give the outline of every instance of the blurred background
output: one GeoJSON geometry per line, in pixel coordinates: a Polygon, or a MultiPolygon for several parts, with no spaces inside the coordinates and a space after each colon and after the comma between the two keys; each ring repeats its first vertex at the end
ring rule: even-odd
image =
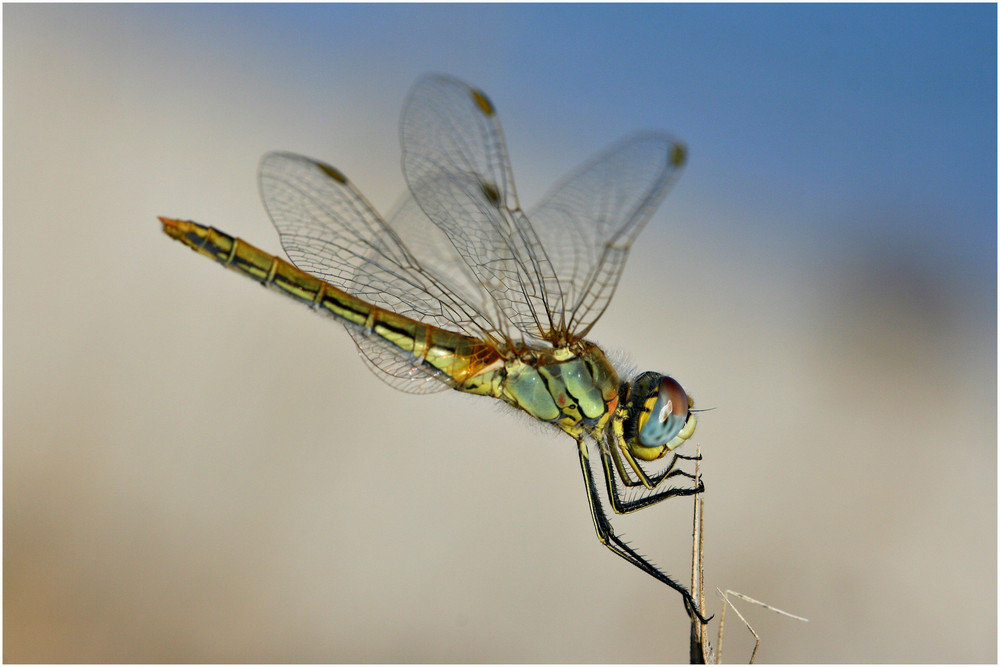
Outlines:
{"type": "MultiPolygon", "coordinates": [[[[672,373],[705,409],[693,442],[704,450],[706,585],[733,589],[811,619],[806,625],[741,605],[762,640],[758,660],[770,662],[995,662],[997,658],[997,224],[996,7],[992,5],[591,5],[81,6],[4,5],[3,389],[3,659],[8,662],[308,662],[685,662],[688,626],[679,596],[609,553],[595,539],[572,441],[473,396],[402,394],[368,373],[340,327],[213,265],[163,236],[157,214],[213,224],[275,253],[281,248],[255,191],[257,160],[270,149],[304,153],[338,166],[384,211],[401,191],[397,121],[409,86],[429,70],[457,75],[488,92],[501,114],[521,200],[530,208],[560,176],[635,129],[667,129],[690,146],[689,166],[637,242],[613,303],[591,337],[638,368],[672,373]]],[[[675,499],[617,523],[632,544],[682,581],[690,577],[691,502],[675,499]]],[[[745,663],[753,643],[734,616],[727,616],[724,660],[745,663]]]]}

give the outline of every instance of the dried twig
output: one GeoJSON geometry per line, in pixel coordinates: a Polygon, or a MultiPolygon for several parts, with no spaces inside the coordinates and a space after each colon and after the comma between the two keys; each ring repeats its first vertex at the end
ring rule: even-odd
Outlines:
{"type": "Polygon", "coordinates": [[[730,595],[741,598],[746,601],[760,606],[773,612],[804,622],[808,622],[808,619],[789,613],[738,592],[727,589],[725,592],[716,589],[724,601],[720,617],[719,632],[717,646],[717,658],[721,664],[724,619],[726,606],[731,607],[754,637],[755,644],[748,664],[753,664],[756,656],[760,641],[759,636],[733,603],[729,598],[730,595]]]}
{"type": "MultiPolygon", "coordinates": [[[[694,499],[692,553],[692,596],[697,602],[701,611],[705,614],[704,576],[703,521],[703,514],[704,502],[701,494],[695,494],[694,499]]],[[[703,624],[696,614],[689,610],[689,615],[691,623],[689,653],[690,664],[706,664],[711,662],[711,647],[707,639],[707,625],[703,624]]],[[[695,486],[700,482],[700,447],[699,445],[695,465],[695,486]]]]}
{"type": "MultiPolygon", "coordinates": [[[[688,611],[691,623],[689,653],[690,664],[721,664],[724,626],[726,607],[731,607],[754,637],[755,643],[749,662],[754,663],[760,642],[759,636],[728,597],[733,596],[790,618],[808,623],[808,619],[786,612],[737,592],[728,589],[724,592],[716,589],[723,601],[720,613],[717,646],[715,652],[707,638],[707,627],[690,608],[688,611]]],[[[695,494],[694,501],[692,547],[692,598],[696,600],[703,615],[706,611],[704,588],[704,548],[703,533],[704,501],[701,494],[695,494]]],[[[700,446],[695,466],[695,485],[700,481],[700,446]]]]}

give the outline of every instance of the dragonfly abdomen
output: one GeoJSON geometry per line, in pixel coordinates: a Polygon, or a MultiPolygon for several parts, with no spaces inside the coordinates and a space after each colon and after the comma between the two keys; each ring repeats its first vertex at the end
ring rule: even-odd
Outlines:
{"type": "Polygon", "coordinates": [[[328,283],[297,268],[285,261],[242,240],[214,228],[188,221],[174,220],[160,217],[165,233],[196,251],[230,268],[315,309],[324,309],[339,320],[358,326],[363,326],[371,314],[373,306],[334,287],[328,283]]]}
{"type": "Polygon", "coordinates": [[[349,328],[394,350],[397,355],[415,366],[426,366],[438,380],[465,392],[495,395],[496,387],[490,367],[499,367],[499,352],[482,341],[441,329],[377,307],[301,270],[282,259],[217,229],[189,221],[161,218],[165,233],[201,254],[211,258],[231,269],[336,319],[349,328]]]}

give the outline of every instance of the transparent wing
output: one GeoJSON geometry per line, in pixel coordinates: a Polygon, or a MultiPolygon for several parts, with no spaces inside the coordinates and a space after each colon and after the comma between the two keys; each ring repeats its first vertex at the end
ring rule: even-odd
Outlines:
{"type": "MultiPolygon", "coordinates": [[[[558,185],[532,214],[533,225],[519,208],[499,122],[491,102],[480,92],[455,79],[435,75],[418,80],[407,101],[402,120],[403,170],[410,190],[386,223],[342,173],[320,162],[287,153],[268,154],[261,164],[260,185],[264,201],[293,264],[372,304],[435,326],[482,339],[503,350],[519,339],[529,344],[544,340],[558,345],[583,336],[605,309],[620,276],[631,243],[667,191],[684,160],[684,146],[662,134],[639,135],[602,154],[558,185]]],[[[392,384],[415,392],[413,378],[421,371],[396,349],[352,332],[365,359],[392,384]]]]}
{"type": "Polygon", "coordinates": [[[434,225],[426,216],[411,193],[407,192],[403,195],[387,218],[387,223],[418,264],[425,267],[432,267],[436,283],[445,286],[449,293],[460,302],[468,305],[495,329],[493,335],[500,331],[507,339],[510,332],[506,318],[488,292],[441,229],[434,225]]]}
{"type": "MultiPolygon", "coordinates": [[[[428,220],[411,194],[406,193],[387,217],[388,226],[419,265],[435,267],[435,284],[446,286],[449,293],[463,303],[474,304],[479,312],[491,312],[489,322],[504,322],[503,317],[495,311],[496,306],[440,229],[428,220]]],[[[410,393],[428,393],[445,389],[449,384],[447,378],[437,377],[415,380],[415,370],[407,357],[401,357],[394,348],[385,346],[379,339],[367,338],[360,332],[349,330],[368,366],[387,383],[410,393]]],[[[358,268],[363,272],[377,260],[378,251],[373,246],[368,253],[368,260],[358,268]]],[[[355,276],[360,282],[365,279],[361,276],[355,276]]]]}
{"type": "Polygon", "coordinates": [[[502,326],[509,339],[515,339],[515,329],[523,340],[556,340],[565,328],[561,318],[564,306],[559,282],[540,240],[519,207],[500,125],[491,102],[479,91],[454,78],[431,76],[421,79],[412,90],[404,110],[401,129],[404,175],[412,196],[427,219],[443,233],[464,265],[460,272],[484,290],[490,302],[482,307],[502,326]]]}
{"type": "Polygon", "coordinates": [[[408,393],[419,394],[433,393],[451,388],[453,384],[445,374],[422,365],[412,364],[412,358],[401,353],[399,349],[385,343],[380,339],[367,337],[361,332],[354,329],[346,328],[358,348],[361,358],[372,372],[389,385],[408,393]]]}
{"type": "Polygon", "coordinates": [[[666,135],[653,133],[637,135],[603,153],[557,185],[532,214],[526,217],[519,207],[499,122],[492,103],[479,91],[453,78],[433,76],[418,81],[409,98],[402,121],[403,167],[409,189],[424,214],[447,237],[464,265],[462,269],[487,291],[492,304],[480,304],[498,323],[506,320],[525,337],[545,340],[558,345],[584,336],[606,308],[619,279],[633,239],[661,201],[686,159],[684,146],[666,135]]]}
{"type": "Polygon", "coordinates": [[[322,163],[290,153],[272,153],[265,156],[260,166],[260,187],[265,206],[280,235],[283,248],[296,266],[372,304],[441,328],[496,341],[497,325],[473,304],[462,299],[462,289],[455,289],[431,267],[422,265],[393,230],[340,172],[322,163]]]}
{"type": "Polygon", "coordinates": [[[632,242],[660,203],[678,174],[685,160],[685,147],[667,135],[656,133],[646,133],[633,136],[607,150],[560,182],[529,215],[538,238],[547,250],[549,260],[559,280],[565,305],[565,328],[574,338],[583,337],[605,310],[618,282],[632,242]]]}
{"type": "MultiPolygon", "coordinates": [[[[284,250],[296,266],[369,303],[437,327],[483,339],[499,346],[504,341],[496,323],[476,306],[475,297],[467,288],[452,286],[446,277],[421,264],[351,183],[340,172],[325,164],[290,153],[270,153],[262,160],[259,177],[261,193],[268,212],[279,233],[284,250]]],[[[352,332],[361,352],[369,364],[381,371],[386,382],[409,391],[427,392],[427,385],[412,382],[396,383],[395,379],[411,379],[425,371],[420,367],[414,367],[406,354],[393,347],[352,332]]],[[[424,253],[433,253],[433,241],[427,241],[424,253]]],[[[426,372],[429,377],[444,381],[435,374],[426,372]]]]}

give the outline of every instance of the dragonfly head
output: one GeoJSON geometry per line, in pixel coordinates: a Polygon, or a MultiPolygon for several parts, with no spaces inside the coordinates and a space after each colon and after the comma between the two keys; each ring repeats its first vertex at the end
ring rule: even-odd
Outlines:
{"type": "Polygon", "coordinates": [[[658,459],[682,444],[695,432],[696,420],[690,409],[693,405],[693,401],[674,378],[653,372],[644,372],[634,379],[629,388],[625,402],[622,434],[629,452],[637,458],[648,461],[658,459]]]}

